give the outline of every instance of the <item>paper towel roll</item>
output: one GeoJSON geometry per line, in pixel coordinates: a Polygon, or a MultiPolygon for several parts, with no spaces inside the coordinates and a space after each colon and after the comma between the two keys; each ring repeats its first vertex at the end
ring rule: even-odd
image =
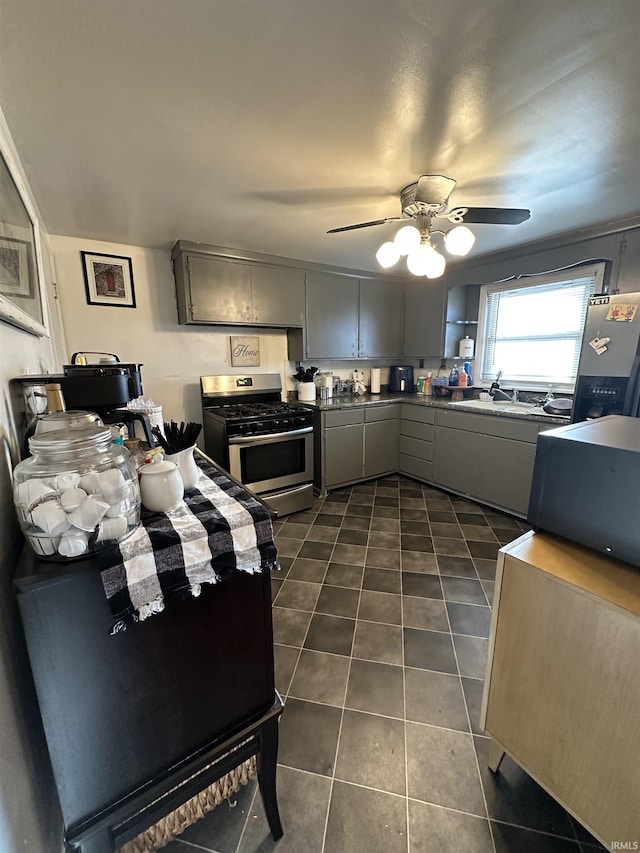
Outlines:
{"type": "Polygon", "coordinates": [[[380,394],[380,368],[371,368],[370,387],[370,393],[375,394],[380,394]]]}

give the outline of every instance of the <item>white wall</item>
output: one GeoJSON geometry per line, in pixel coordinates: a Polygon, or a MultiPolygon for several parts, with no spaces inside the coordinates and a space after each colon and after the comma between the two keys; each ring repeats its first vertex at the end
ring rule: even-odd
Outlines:
{"type": "MultiPolygon", "coordinates": [[[[56,320],[56,314],[47,262],[45,266],[45,286],[50,309],[49,326],[55,338],[40,338],[0,321],[0,495],[0,672],[0,850],[4,853],[55,853],[63,847],[55,790],[50,773],[49,764],[12,583],[19,555],[25,542],[16,521],[12,498],[11,471],[19,459],[15,418],[9,392],[9,379],[25,373],[55,372],[60,368],[56,361],[56,344],[61,344],[61,332],[56,320]]],[[[0,142],[24,195],[35,209],[3,117],[0,110],[0,142]]]]}
{"type": "Polygon", "coordinates": [[[262,362],[259,367],[248,369],[262,373],[274,372],[286,377],[294,369],[287,360],[286,332],[279,330],[182,326],[178,324],[174,282],[169,252],[54,235],[51,240],[63,318],[69,351],[67,357],[77,351],[100,351],[116,353],[122,361],[141,362],[144,394],[163,407],[163,419],[201,421],[200,375],[247,372],[248,368],[235,368],[230,365],[229,335],[259,335],[262,362]],[[87,304],[80,251],[92,251],[132,257],[136,309],[87,304]]]}
{"type": "MultiPolygon", "coordinates": [[[[63,319],[69,351],[65,356],[66,361],[76,351],[115,352],[123,362],[141,362],[144,394],[163,407],[163,419],[201,421],[201,411],[199,379],[201,375],[224,373],[271,372],[281,375],[284,391],[294,390],[296,386],[291,377],[296,365],[287,360],[287,339],[284,330],[261,329],[240,327],[182,326],[178,324],[175,291],[170,252],[61,236],[52,236],[50,240],[63,319]],[[87,304],[81,260],[81,250],[132,257],[136,309],[87,304]],[[261,364],[255,368],[233,368],[230,363],[229,336],[238,334],[256,335],[260,338],[261,364]]],[[[324,370],[333,370],[336,376],[350,379],[354,368],[363,369],[368,382],[370,362],[335,362],[320,360],[312,363],[324,370]]],[[[382,363],[381,382],[388,383],[388,367],[382,363]]],[[[437,367],[438,361],[426,367],[437,367]]]]}

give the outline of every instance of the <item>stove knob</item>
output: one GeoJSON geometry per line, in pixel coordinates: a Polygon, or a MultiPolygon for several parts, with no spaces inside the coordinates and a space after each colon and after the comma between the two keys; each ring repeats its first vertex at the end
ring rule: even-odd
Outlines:
{"type": "Polygon", "coordinates": [[[306,418],[304,417],[297,417],[295,420],[295,422],[299,425],[305,425],[306,423],[306,418]]]}
{"type": "Polygon", "coordinates": [[[281,427],[283,425],[287,423],[287,422],[288,421],[284,420],[275,419],[272,423],[273,427],[277,429],[281,427]]]}
{"type": "Polygon", "coordinates": [[[264,423],[259,421],[254,424],[254,426],[256,431],[263,430],[265,425],[264,424],[264,423]]]}

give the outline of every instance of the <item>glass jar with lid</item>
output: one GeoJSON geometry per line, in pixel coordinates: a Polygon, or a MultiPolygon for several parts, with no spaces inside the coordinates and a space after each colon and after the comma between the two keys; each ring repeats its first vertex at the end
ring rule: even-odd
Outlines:
{"type": "Polygon", "coordinates": [[[67,430],[58,430],[35,435],[29,439],[30,457],[20,462],[14,470],[13,486],[14,502],[22,531],[35,553],[43,559],[60,561],[84,557],[120,542],[130,535],[139,525],[141,503],[137,471],[133,457],[125,447],[113,444],[110,429],[104,426],[90,426],[67,430]]]}

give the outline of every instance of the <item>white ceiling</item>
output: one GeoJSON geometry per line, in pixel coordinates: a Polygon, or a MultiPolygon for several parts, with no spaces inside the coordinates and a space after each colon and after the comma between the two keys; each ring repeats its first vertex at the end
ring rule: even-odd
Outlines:
{"type": "Polygon", "coordinates": [[[394,224],[327,236],[329,228],[400,214],[399,189],[425,173],[441,173],[457,179],[451,205],[530,207],[531,220],[518,226],[476,225],[475,255],[640,213],[640,2],[636,0],[225,0],[0,0],[0,102],[49,232],[151,247],[166,247],[184,239],[363,269],[376,269],[374,250],[398,228],[394,224]]]}

